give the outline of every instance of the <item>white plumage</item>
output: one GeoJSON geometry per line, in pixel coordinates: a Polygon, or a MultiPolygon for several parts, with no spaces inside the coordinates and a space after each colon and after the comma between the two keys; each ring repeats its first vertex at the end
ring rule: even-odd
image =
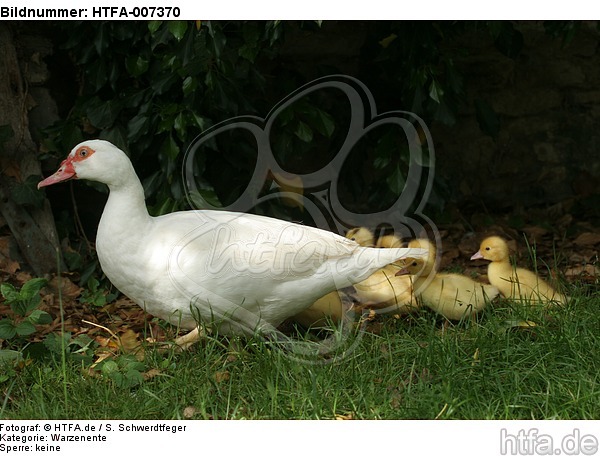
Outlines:
{"type": "Polygon", "coordinates": [[[107,184],[111,191],[98,228],[96,247],[102,270],[119,290],[151,314],[187,329],[196,328],[199,321],[216,325],[222,333],[248,333],[271,330],[287,318],[299,313],[325,294],[369,277],[373,272],[392,262],[405,257],[420,257],[427,253],[419,249],[378,249],[361,247],[357,243],[328,231],[257,215],[219,211],[183,211],[152,218],[147,212],[142,186],[129,159],[124,152],[105,140],[94,140],[81,143],[74,148],[56,173],[42,181],[38,188],[73,178],[87,179],[107,184]]]}

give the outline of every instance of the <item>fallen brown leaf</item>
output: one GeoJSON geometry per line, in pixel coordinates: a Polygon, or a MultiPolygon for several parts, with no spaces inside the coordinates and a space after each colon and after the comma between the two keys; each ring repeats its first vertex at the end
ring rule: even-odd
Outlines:
{"type": "MultiPolygon", "coordinates": [[[[445,248],[442,254],[440,265],[440,269],[444,269],[451,265],[456,259],[460,257],[460,252],[459,248],[455,247],[451,247],[449,248],[445,248]]],[[[475,249],[473,253],[476,251],[475,249]]]]}
{"type": "Polygon", "coordinates": [[[575,251],[571,252],[569,256],[569,262],[576,264],[584,264],[593,262],[597,257],[598,251],[590,248],[582,248],[575,251]]]}
{"type": "Polygon", "coordinates": [[[216,382],[219,383],[227,381],[230,379],[230,373],[227,371],[217,371],[216,373],[215,371],[214,377],[216,382]]]}
{"type": "Polygon", "coordinates": [[[161,372],[159,369],[153,368],[141,374],[145,380],[147,380],[151,379],[161,374],[161,372]]]}
{"type": "Polygon", "coordinates": [[[478,251],[480,242],[482,239],[477,238],[473,233],[466,233],[460,240],[459,245],[458,243],[458,248],[462,256],[469,258],[478,251]]]}
{"type": "Polygon", "coordinates": [[[98,357],[92,365],[90,366],[89,370],[90,374],[98,364],[107,359],[115,356],[115,352],[106,350],[108,351],[101,352],[97,351],[95,353],[98,357]]]}
{"type": "Polygon", "coordinates": [[[183,417],[187,419],[191,419],[192,418],[197,414],[200,412],[193,406],[188,406],[184,408],[183,413],[183,417]]]}
{"type": "Polygon", "coordinates": [[[15,277],[17,281],[21,284],[23,284],[28,281],[32,279],[32,275],[30,273],[23,271],[19,271],[21,272],[16,273],[15,277]]]}
{"type": "Polygon", "coordinates": [[[129,353],[137,351],[140,347],[141,343],[138,337],[139,335],[134,331],[129,329],[119,336],[119,341],[122,348],[124,352],[129,353]]]}
{"type": "Polygon", "coordinates": [[[590,232],[586,232],[581,234],[573,241],[575,245],[582,246],[593,246],[600,243],[600,233],[590,232]]]}
{"type": "Polygon", "coordinates": [[[65,277],[53,277],[48,284],[48,290],[58,296],[59,290],[63,299],[75,299],[80,296],[83,289],[72,282],[69,278],[65,277]]]}
{"type": "Polygon", "coordinates": [[[597,265],[587,264],[573,267],[566,269],[564,273],[567,278],[571,278],[583,276],[594,277],[600,277],[600,269],[597,265]]]}
{"type": "Polygon", "coordinates": [[[11,275],[20,269],[20,265],[16,260],[11,259],[10,252],[10,237],[0,237],[0,271],[4,272],[11,275]]]}
{"type": "Polygon", "coordinates": [[[527,226],[522,228],[522,231],[526,233],[528,235],[528,239],[530,239],[530,241],[538,241],[544,236],[548,234],[549,232],[547,229],[536,225],[531,225],[533,226],[527,226]]]}
{"type": "Polygon", "coordinates": [[[126,353],[133,353],[136,357],[140,361],[144,359],[144,349],[141,342],[139,338],[139,334],[134,331],[128,328],[124,333],[119,336],[119,342],[121,350],[126,353]]]}

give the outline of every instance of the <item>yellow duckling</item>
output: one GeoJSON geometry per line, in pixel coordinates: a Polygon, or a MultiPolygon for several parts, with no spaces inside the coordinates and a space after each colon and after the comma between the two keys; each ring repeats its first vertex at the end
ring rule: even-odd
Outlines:
{"type": "Polygon", "coordinates": [[[360,245],[364,247],[374,247],[375,245],[374,235],[368,228],[364,227],[358,227],[349,230],[346,234],[346,238],[350,239],[356,242],[360,245]]]}
{"type": "Polygon", "coordinates": [[[491,261],[488,267],[488,278],[491,284],[498,288],[503,296],[515,300],[522,300],[534,304],[547,304],[552,303],[563,304],[567,303],[567,297],[558,292],[536,274],[526,269],[513,267],[510,262],[508,245],[505,240],[497,236],[492,236],[483,240],[477,253],[472,256],[470,260],[483,259],[491,261]]]}
{"type": "Polygon", "coordinates": [[[495,298],[499,293],[498,289],[491,285],[480,283],[460,274],[444,274],[436,273],[435,266],[436,255],[434,246],[429,240],[419,239],[410,242],[408,247],[417,247],[429,249],[429,255],[427,260],[418,259],[412,260],[405,260],[405,267],[401,272],[413,275],[413,286],[414,292],[425,305],[450,320],[459,320],[477,313],[485,307],[489,301],[495,298]]]}
{"type": "Polygon", "coordinates": [[[392,234],[380,236],[375,244],[375,247],[380,248],[398,248],[402,247],[402,240],[395,235],[392,234]]]}
{"type": "Polygon", "coordinates": [[[293,320],[307,328],[321,328],[331,326],[331,324],[337,324],[342,320],[344,312],[344,307],[338,291],[334,291],[318,299],[312,306],[293,317],[293,320]]]}
{"type": "MultiPolygon", "coordinates": [[[[343,319],[344,309],[339,293],[334,291],[317,300],[311,307],[294,316],[293,320],[305,327],[320,328],[339,323],[343,319]]],[[[364,281],[355,285],[359,299],[366,304],[374,304],[384,303],[391,299],[393,291],[390,287],[398,288],[398,282],[403,286],[411,284],[403,279],[394,278],[397,268],[388,266],[385,272],[381,270],[374,274],[364,281]]],[[[362,246],[391,248],[396,247],[401,247],[401,242],[396,236],[388,235],[380,237],[376,245],[373,233],[367,227],[357,227],[348,231],[346,237],[353,240],[362,246]]],[[[406,299],[401,296],[402,301],[406,299]]]]}
{"type": "MultiPolygon", "coordinates": [[[[401,315],[406,314],[417,309],[418,306],[413,294],[410,278],[406,276],[395,276],[399,266],[389,265],[384,268],[379,270],[363,281],[355,284],[354,285],[359,302],[368,307],[376,309],[385,309],[394,314],[401,315]]],[[[374,237],[370,230],[364,227],[351,230],[347,233],[346,237],[353,239],[363,246],[373,245],[374,237]]]]}

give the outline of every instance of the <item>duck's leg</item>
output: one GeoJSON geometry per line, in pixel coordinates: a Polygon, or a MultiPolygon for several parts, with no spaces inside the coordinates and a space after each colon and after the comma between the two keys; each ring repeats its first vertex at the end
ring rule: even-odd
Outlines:
{"type": "Polygon", "coordinates": [[[175,345],[177,345],[179,349],[183,351],[189,349],[192,345],[200,340],[200,338],[204,336],[204,331],[200,327],[196,327],[195,329],[184,335],[174,340],[175,345]]]}

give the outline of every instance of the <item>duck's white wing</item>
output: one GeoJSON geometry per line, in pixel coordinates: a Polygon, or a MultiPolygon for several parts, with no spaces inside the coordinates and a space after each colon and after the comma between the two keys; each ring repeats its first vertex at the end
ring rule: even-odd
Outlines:
{"type": "Polygon", "coordinates": [[[161,251],[160,256],[166,264],[154,270],[157,284],[167,290],[176,289],[180,298],[176,309],[185,311],[191,302],[201,310],[210,307],[211,317],[233,318],[232,312],[248,314],[241,318],[245,323],[255,318],[275,324],[307,308],[316,300],[329,292],[366,278],[374,271],[404,256],[418,257],[425,253],[419,249],[377,249],[360,247],[355,242],[327,231],[261,216],[217,211],[179,212],[155,219],[152,236],[153,252],[161,251]]]}
{"type": "Polygon", "coordinates": [[[208,275],[225,274],[231,277],[239,276],[281,282],[300,280],[310,278],[317,281],[325,274],[333,274],[337,281],[347,276],[348,281],[353,282],[366,278],[375,270],[403,257],[420,257],[424,252],[420,249],[377,249],[361,247],[355,242],[330,232],[316,228],[256,215],[214,211],[185,213],[191,228],[181,238],[179,255],[186,261],[192,261],[194,268],[201,267],[208,275]],[[202,258],[197,257],[202,252],[202,258]]]}

